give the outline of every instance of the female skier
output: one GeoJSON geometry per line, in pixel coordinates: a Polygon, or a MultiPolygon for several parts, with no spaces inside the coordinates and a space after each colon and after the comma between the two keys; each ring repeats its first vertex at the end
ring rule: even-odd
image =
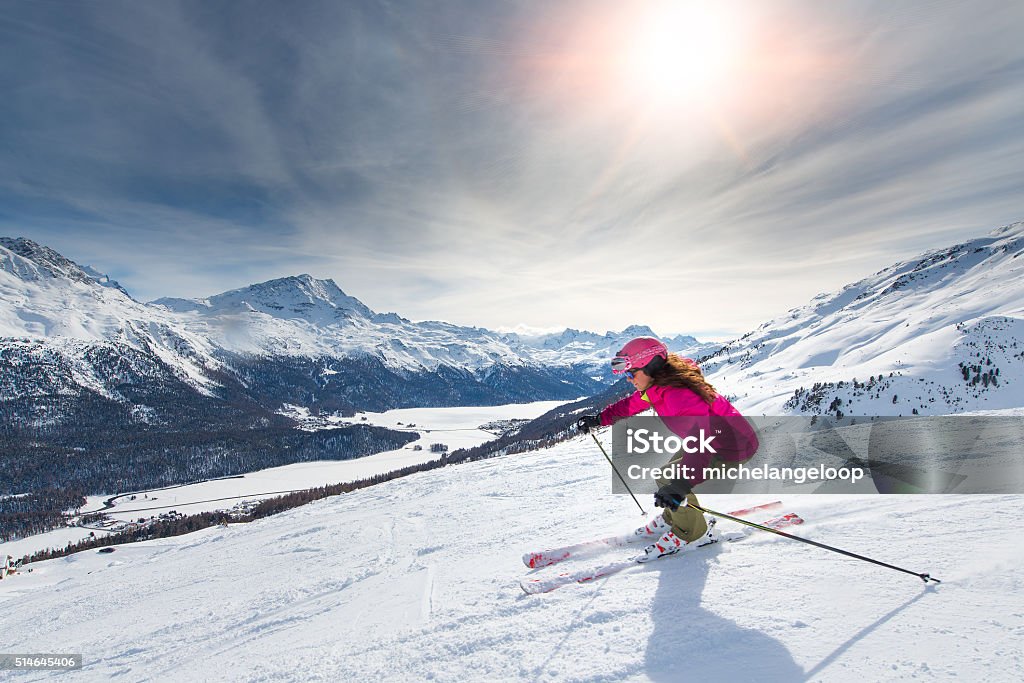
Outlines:
{"type": "Polygon", "coordinates": [[[655,496],[655,505],[664,508],[664,513],[636,531],[637,535],[659,537],[657,541],[646,548],[642,562],[678,552],[686,545],[700,546],[715,541],[714,519],[707,520],[700,511],[688,506],[699,504],[691,488],[705,480],[704,469],[716,464],[744,462],[752,457],[758,446],[756,434],[738,411],[708,383],[694,361],[669,352],[664,344],[655,338],[641,337],[629,341],[611,361],[613,374],[624,374],[636,390],[633,394],[606,407],[601,413],[583,416],[576,424],[583,433],[600,426],[609,426],[620,420],[653,408],[669,429],[684,438],[695,433],[694,428],[699,425],[709,434],[716,434],[715,454],[700,451],[678,453],[668,465],[685,465],[690,479],[658,480],[659,488],[655,496]]]}

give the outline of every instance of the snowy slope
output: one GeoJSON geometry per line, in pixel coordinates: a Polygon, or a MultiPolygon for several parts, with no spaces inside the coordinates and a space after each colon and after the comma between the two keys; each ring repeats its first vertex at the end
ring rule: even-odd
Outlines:
{"type": "Polygon", "coordinates": [[[967,410],[1004,409],[1024,405],[1024,257],[1024,223],[1016,223],[969,242],[929,252],[916,259],[891,266],[836,293],[819,295],[809,304],[773,320],[728,345],[705,361],[704,368],[715,385],[738,398],[750,413],[825,413],[837,398],[845,415],[945,414],[967,410]],[[874,377],[871,387],[856,387],[853,382],[866,385],[874,377]]]}
{"type": "MultiPolygon", "coordinates": [[[[496,420],[529,420],[559,406],[559,401],[499,406],[397,409],[381,413],[362,413],[352,418],[331,417],[315,420],[307,414],[296,416],[306,428],[329,429],[351,424],[375,425],[416,434],[419,438],[395,450],[384,451],[353,459],[336,461],[326,460],[303,462],[260,470],[240,475],[145,491],[122,493],[115,497],[114,491],[88,496],[79,513],[84,514],[102,510],[106,518],[123,524],[173,511],[187,515],[217,511],[230,511],[237,503],[273,497],[287,491],[305,490],[328,484],[357,481],[438,459],[438,454],[430,450],[431,444],[442,443],[451,451],[476,447],[495,438],[495,432],[480,428],[496,420]]],[[[0,558],[8,554],[17,559],[50,549],[58,549],[87,539],[92,533],[104,538],[109,533],[98,529],[93,525],[67,527],[0,543],[0,558]]]]}
{"type": "MultiPolygon", "coordinates": [[[[775,537],[760,537],[654,563],[585,585],[573,585],[547,595],[525,596],[518,587],[522,551],[632,528],[641,519],[628,496],[611,496],[608,468],[588,438],[581,438],[550,449],[428,472],[308,506],[251,524],[124,547],[109,555],[89,553],[37,564],[35,571],[0,582],[6,652],[83,652],[86,666],[67,680],[322,680],[739,681],[1020,680],[1024,667],[1024,591],[1018,569],[1024,558],[1019,540],[1024,513],[1015,496],[791,497],[785,504],[808,519],[800,534],[934,575],[945,582],[927,590],[918,579],[775,537]]],[[[733,508],[760,500],[709,495],[703,502],[711,508],[733,508]]],[[[29,673],[16,680],[44,680],[51,674],[29,673]]]]}

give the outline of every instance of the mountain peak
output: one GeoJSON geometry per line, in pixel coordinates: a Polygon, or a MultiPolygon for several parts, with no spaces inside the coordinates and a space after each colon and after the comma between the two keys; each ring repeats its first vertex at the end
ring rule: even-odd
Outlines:
{"type": "Polygon", "coordinates": [[[1020,221],[997,228],[988,233],[992,237],[1002,238],[1011,237],[1024,237],[1024,221],[1020,221]]]}
{"type": "Polygon", "coordinates": [[[346,294],[332,279],[321,280],[307,274],[279,278],[222,293],[208,298],[204,302],[208,308],[219,311],[232,310],[252,310],[280,318],[303,318],[311,321],[328,322],[355,317],[373,318],[374,312],[357,299],[346,294]]]}
{"type": "Polygon", "coordinates": [[[0,269],[5,270],[25,281],[37,281],[45,279],[65,279],[86,284],[95,284],[117,290],[130,298],[128,292],[108,276],[88,266],[81,266],[48,247],[23,237],[13,238],[0,236],[0,246],[19,258],[0,259],[0,269]]]}
{"type": "Polygon", "coordinates": [[[621,333],[609,333],[609,336],[618,337],[627,337],[631,338],[642,337],[658,337],[649,326],[643,325],[631,325],[624,329],[621,333]]]}
{"type": "Polygon", "coordinates": [[[81,267],[50,248],[23,237],[16,238],[0,237],[0,246],[30,262],[35,268],[28,267],[24,264],[12,265],[8,270],[22,279],[29,281],[38,280],[46,276],[50,278],[63,278],[90,284],[95,281],[81,267]]]}

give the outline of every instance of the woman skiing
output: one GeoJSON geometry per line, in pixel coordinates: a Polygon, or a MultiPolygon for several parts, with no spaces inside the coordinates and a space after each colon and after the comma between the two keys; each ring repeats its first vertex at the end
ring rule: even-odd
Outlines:
{"type": "Polygon", "coordinates": [[[669,352],[664,344],[655,338],[641,337],[629,341],[611,361],[613,374],[624,374],[636,390],[633,394],[606,407],[600,414],[583,416],[576,424],[584,433],[600,426],[609,426],[620,420],[653,408],[669,429],[681,437],[692,435],[698,426],[717,437],[714,455],[699,451],[678,453],[669,465],[685,465],[690,479],[658,480],[659,489],[655,495],[655,505],[664,508],[664,513],[636,531],[637,535],[658,537],[657,541],[646,548],[640,560],[645,561],[678,552],[689,543],[698,546],[715,541],[713,519],[707,521],[702,512],[689,506],[699,504],[691,489],[703,481],[705,468],[716,465],[744,462],[752,457],[758,446],[756,434],[738,411],[708,383],[694,361],[669,352]]]}

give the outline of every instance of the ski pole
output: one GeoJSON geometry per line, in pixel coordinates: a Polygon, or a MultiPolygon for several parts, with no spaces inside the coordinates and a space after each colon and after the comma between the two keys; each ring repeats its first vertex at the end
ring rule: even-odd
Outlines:
{"type": "Polygon", "coordinates": [[[642,515],[646,515],[646,513],[621,474],[615,466],[611,459],[594,433],[590,430],[590,434],[617,476],[638,506],[642,515]]]}
{"type": "Polygon", "coordinates": [[[929,581],[941,584],[941,580],[932,577],[927,573],[919,573],[831,546],[775,529],[735,517],[731,515],[707,509],[699,505],[687,502],[687,506],[702,512],[733,521],[755,528],[841,554],[850,557],[909,574],[918,577],[927,584],[929,581]]]}

